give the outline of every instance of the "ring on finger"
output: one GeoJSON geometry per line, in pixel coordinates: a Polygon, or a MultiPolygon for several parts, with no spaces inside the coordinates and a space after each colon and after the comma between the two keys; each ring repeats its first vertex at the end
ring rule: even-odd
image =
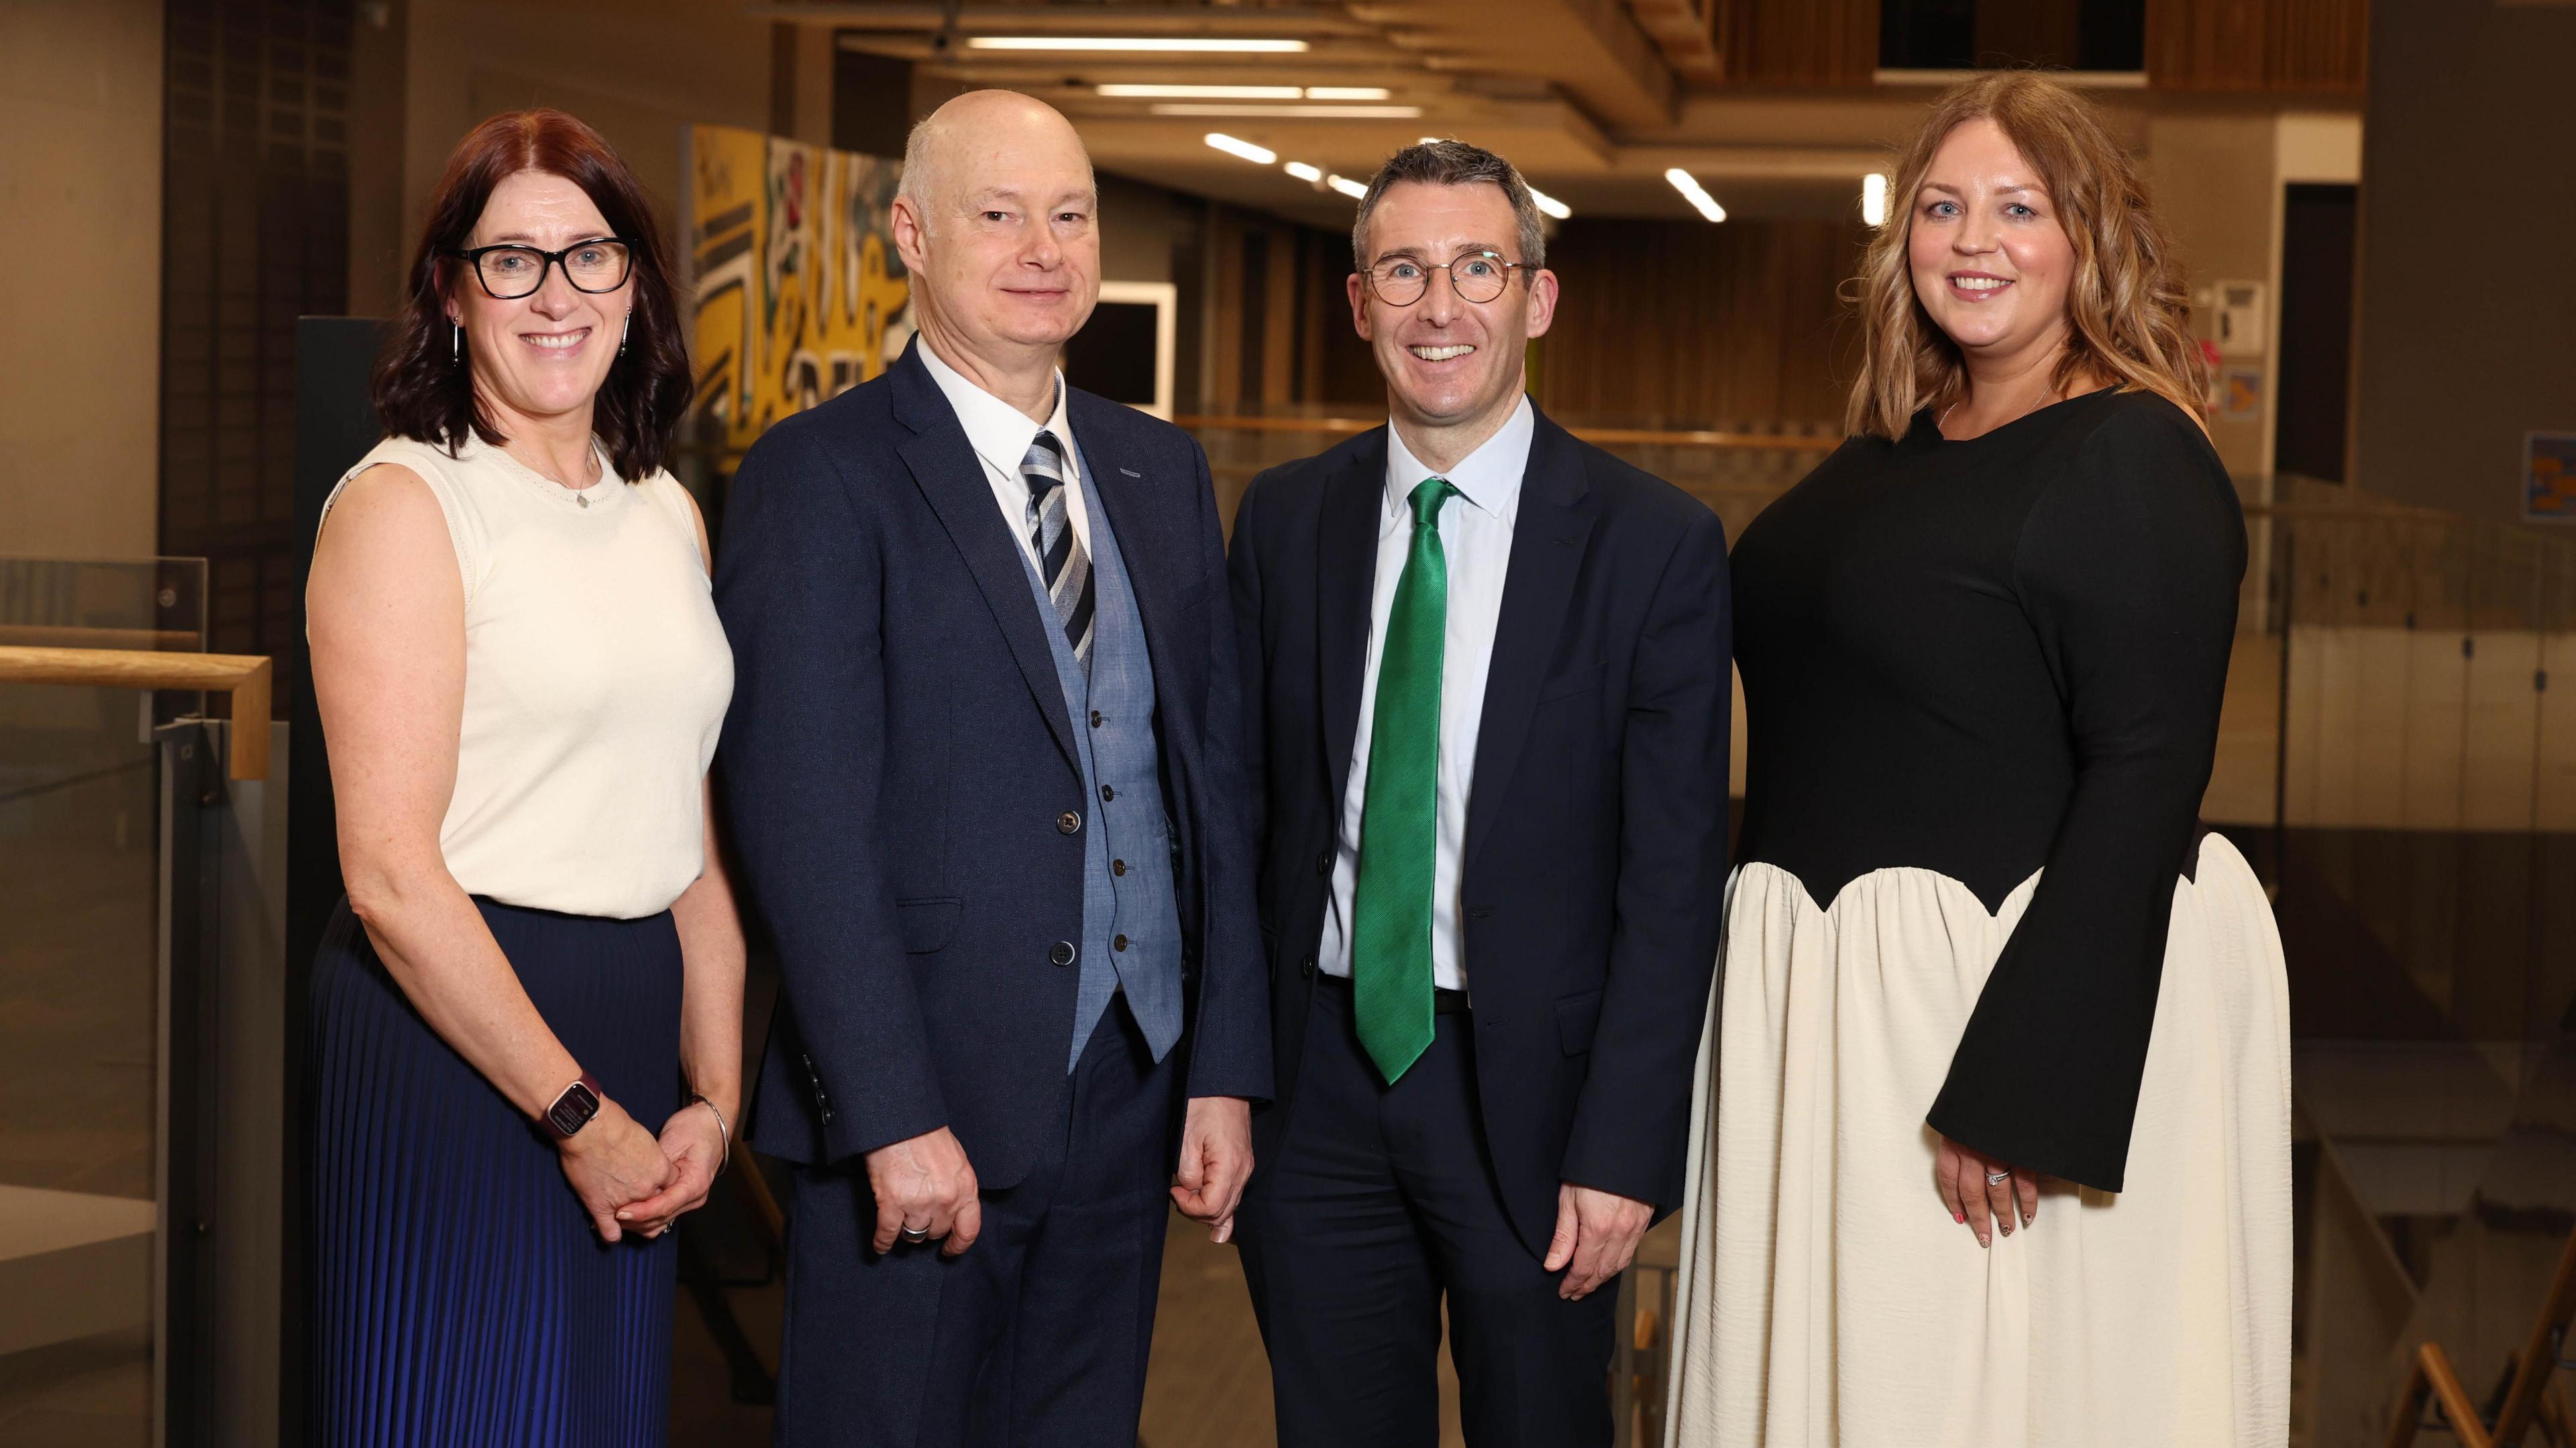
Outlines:
{"type": "Polygon", "coordinates": [[[916,1228],[907,1226],[901,1230],[900,1237],[903,1242],[913,1245],[927,1244],[931,1239],[931,1234],[926,1228],[916,1228]]]}
{"type": "Polygon", "coordinates": [[[2013,1172],[2008,1169],[2002,1171],[1986,1173],[1985,1180],[1989,1186],[2000,1186],[2012,1179],[2013,1172]]]}

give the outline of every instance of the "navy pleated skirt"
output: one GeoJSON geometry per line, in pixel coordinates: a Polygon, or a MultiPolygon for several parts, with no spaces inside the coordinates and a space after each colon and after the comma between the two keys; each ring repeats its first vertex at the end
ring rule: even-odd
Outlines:
{"type": "MultiPolygon", "coordinates": [[[[330,1448],[429,1448],[433,1445],[630,1448],[665,1442],[676,1256],[672,1239],[603,1244],[561,1172],[555,1148],[522,1113],[428,1027],[392,979],[344,901],[325,936],[312,983],[311,1348],[314,1441],[330,1448]]],[[[548,1026],[629,1114],[656,1132],[677,1105],[682,958],[670,915],[615,921],[476,902],[548,1026]]]]}

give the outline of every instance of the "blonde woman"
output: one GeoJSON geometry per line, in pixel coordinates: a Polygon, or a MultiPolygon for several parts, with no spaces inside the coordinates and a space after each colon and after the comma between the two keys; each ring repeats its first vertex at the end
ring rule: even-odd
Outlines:
{"type": "Polygon", "coordinates": [[[2236,495],[2197,418],[2203,367],[2186,329],[2183,276],[2131,166],[2090,104],[2053,80],[2011,72],[1965,84],[1938,104],[1895,172],[1897,210],[1871,247],[1859,287],[1865,346],[1842,449],[1747,528],[1733,556],[1737,649],[1749,710],[1749,790],[1686,1205],[1673,1442],[1688,1445],[2273,1445],[2286,1437],[2291,1257],[2286,986],[2278,940],[2261,887],[2234,848],[2195,827],[2214,747],[2246,544],[2236,495]]]}

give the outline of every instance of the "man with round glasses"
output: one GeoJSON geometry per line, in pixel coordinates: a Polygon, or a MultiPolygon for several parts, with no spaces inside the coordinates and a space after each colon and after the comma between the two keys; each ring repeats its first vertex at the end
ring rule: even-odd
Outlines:
{"type": "Polygon", "coordinates": [[[1272,963],[1276,1106],[1255,1120],[1255,1173],[1238,1217],[1244,1265],[1272,1364],[1280,1444],[1402,1448],[1438,1441],[1436,1359],[1445,1310],[1468,1444],[1608,1445],[1616,1282],[1651,1220],[1681,1203],[1694,1064],[1714,971],[1726,843],[1730,648],[1725,538],[1708,508],[1558,428],[1525,396],[1526,351],[1551,323],[1559,295],[1530,191],[1504,158],[1444,140],[1405,148],[1383,167],[1358,207],[1349,301],[1386,381],[1390,424],[1255,479],[1237,514],[1230,564],[1263,841],[1258,904],[1272,963]]]}

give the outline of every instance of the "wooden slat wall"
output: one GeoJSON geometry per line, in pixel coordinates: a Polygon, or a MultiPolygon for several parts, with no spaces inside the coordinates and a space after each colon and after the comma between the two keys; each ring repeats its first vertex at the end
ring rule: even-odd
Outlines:
{"type": "Polygon", "coordinates": [[[1561,277],[1565,292],[1553,329],[1542,343],[1540,401],[1560,418],[1612,425],[1690,428],[1773,423],[1839,423],[1858,331],[1836,292],[1855,273],[1867,231],[1855,221],[1639,222],[1567,223],[1551,244],[1549,264],[1561,277]]]}
{"type": "Polygon", "coordinates": [[[2151,84],[2162,89],[2225,91],[2302,91],[2359,95],[2366,82],[2368,0],[2150,0],[2146,10],[2146,57],[2151,84]]]}
{"type": "Polygon", "coordinates": [[[1719,0],[1720,12],[1716,19],[1721,68],[1729,84],[1844,86],[1870,85],[1878,56],[1879,0],[1719,0]]]}

